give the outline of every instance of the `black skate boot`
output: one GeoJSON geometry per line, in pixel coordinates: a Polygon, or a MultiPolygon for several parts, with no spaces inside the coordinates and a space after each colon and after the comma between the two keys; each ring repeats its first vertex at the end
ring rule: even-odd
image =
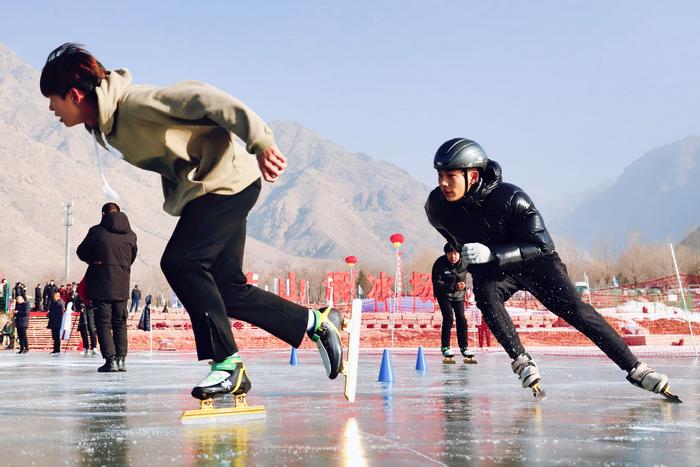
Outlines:
{"type": "Polygon", "coordinates": [[[667,376],[652,369],[642,362],[638,362],[636,366],[631,370],[626,378],[629,382],[639,387],[655,393],[661,394],[669,400],[675,402],[682,402],[677,395],[670,393],[667,376]]]}
{"type": "Polygon", "coordinates": [[[474,351],[473,351],[466,347],[462,347],[461,349],[460,347],[460,352],[463,358],[463,363],[468,364],[475,364],[477,363],[474,351]]]}
{"type": "Polygon", "coordinates": [[[328,307],[323,310],[313,310],[315,318],[314,329],[307,332],[308,337],[317,344],[327,375],[331,379],[335,379],[338,375],[341,367],[343,355],[343,351],[340,333],[344,321],[341,313],[333,308],[328,307]]]}
{"type": "Polygon", "coordinates": [[[194,387],[191,393],[192,397],[202,400],[210,399],[220,397],[226,394],[232,394],[236,396],[248,393],[252,386],[240,356],[236,355],[228,358],[221,363],[211,363],[211,371],[207,377],[194,387]]]}
{"type": "Polygon", "coordinates": [[[97,371],[100,372],[119,372],[118,368],[117,357],[113,356],[111,357],[107,357],[106,360],[105,364],[98,368],[97,371]]]}
{"type": "Polygon", "coordinates": [[[537,366],[533,359],[527,353],[523,353],[516,358],[511,364],[512,370],[519,378],[523,388],[531,388],[536,399],[541,400],[545,398],[545,392],[540,388],[541,378],[537,366]]]}
{"type": "Polygon", "coordinates": [[[443,363],[446,364],[454,364],[455,362],[454,357],[454,353],[451,351],[450,347],[441,347],[441,352],[443,356],[443,363]]]}
{"type": "Polygon", "coordinates": [[[125,360],[125,356],[119,356],[118,355],[117,360],[118,371],[122,372],[126,372],[125,360]]]}

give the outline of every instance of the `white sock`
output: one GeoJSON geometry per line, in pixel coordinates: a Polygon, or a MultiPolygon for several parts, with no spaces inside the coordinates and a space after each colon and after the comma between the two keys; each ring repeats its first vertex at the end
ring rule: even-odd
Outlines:
{"type": "Polygon", "coordinates": [[[309,309],[308,316],[307,327],[307,331],[312,331],[315,325],[315,315],[312,309],[309,309]]]}

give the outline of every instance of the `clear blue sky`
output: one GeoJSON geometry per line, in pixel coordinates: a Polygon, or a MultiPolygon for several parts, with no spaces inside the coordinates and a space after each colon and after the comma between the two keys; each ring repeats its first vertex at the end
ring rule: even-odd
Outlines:
{"type": "Polygon", "coordinates": [[[527,189],[539,205],[562,195],[593,187],[618,175],[632,161],[651,149],[700,132],[700,1],[498,1],[464,2],[447,1],[259,2],[208,1],[134,2],[85,2],[0,0],[0,40],[33,66],[40,69],[49,51],[65,41],[83,42],[108,68],[129,67],[136,81],[163,85],[183,79],[200,79],[214,84],[241,98],[267,120],[295,120],[348,149],[395,163],[428,185],[436,184],[431,157],[445,139],[461,135],[479,141],[491,157],[502,163],[506,179],[527,189]]]}

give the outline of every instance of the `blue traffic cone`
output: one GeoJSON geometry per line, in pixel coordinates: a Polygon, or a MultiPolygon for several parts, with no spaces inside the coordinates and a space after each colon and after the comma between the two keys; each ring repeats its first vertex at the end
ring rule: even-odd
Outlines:
{"type": "Polygon", "coordinates": [[[295,366],[299,364],[297,355],[297,351],[296,348],[292,347],[291,352],[289,364],[293,366],[295,366]]]}
{"type": "Polygon", "coordinates": [[[381,364],[378,380],[378,382],[392,383],[395,379],[393,369],[391,365],[390,357],[388,349],[384,349],[381,364]]]}
{"type": "Polygon", "coordinates": [[[427,371],[426,360],[425,362],[424,352],[422,346],[419,346],[417,356],[416,365],[415,369],[419,372],[425,372],[427,371]]]}

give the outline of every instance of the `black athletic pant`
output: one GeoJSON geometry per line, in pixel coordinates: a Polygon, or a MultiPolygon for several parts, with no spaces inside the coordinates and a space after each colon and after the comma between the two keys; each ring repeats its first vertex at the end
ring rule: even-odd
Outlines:
{"type": "Polygon", "coordinates": [[[188,203],[183,210],[179,221],[166,247],[161,262],[162,269],[170,285],[190,315],[199,360],[212,359],[217,363],[238,351],[232,332],[229,317],[244,321],[259,327],[295,347],[300,345],[305,334],[308,320],[308,309],[283,299],[278,296],[246,283],[242,267],[246,233],[246,217],[259,196],[261,184],[259,179],[241,192],[234,195],[207,194],[188,203]]]}
{"type": "Polygon", "coordinates": [[[60,353],[60,347],[61,343],[60,336],[60,328],[51,328],[52,337],[53,341],[53,353],[60,353]]]}
{"type": "Polygon", "coordinates": [[[20,351],[27,351],[28,349],[27,328],[25,327],[19,327],[18,325],[17,330],[18,338],[20,347],[20,351]]]}
{"type": "Polygon", "coordinates": [[[491,331],[512,359],[525,352],[512,321],[503,304],[518,290],[527,290],[547,308],[573,326],[587,337],[623,370],[630,371],[638,361],[623,340],[602,316],[591,306],[583,302],[567,274],[566,268],[556,253],[545,257],[524,262],[510,270],[498,270],[491,264],[470,268],[473,278],[474,292],[476,303],[491,331]]]}
{"type": "Polygon", "coordinates": [[[95,324],[101,353],[104,359],[115,356],[124,357],[127,355],[128,342],[127,335],[127,317],[126,300],[120,301],[93,301],[92,305],[94,312],[95,324]]]}
{"type": "Polygon", "coordinates": [[[441,337],[441,347],[450,347],[450,337],[453,320],[453,314],[456,319],[457,339],[460,349],[468,347],[467,333],[468,329],[467,322],[464,313],[464,300],[452,300],[443,296],[437,298],[443,318],[442,322],[441,337]]]}
{"type": "Polygon", "coordinates": [[[94,310],[90,307],[85,307],[85,309],[81,312],[79,329],[84,349],[93,349],[97,348],[97,341],[96,328],[94,318],[94,310]]]}

